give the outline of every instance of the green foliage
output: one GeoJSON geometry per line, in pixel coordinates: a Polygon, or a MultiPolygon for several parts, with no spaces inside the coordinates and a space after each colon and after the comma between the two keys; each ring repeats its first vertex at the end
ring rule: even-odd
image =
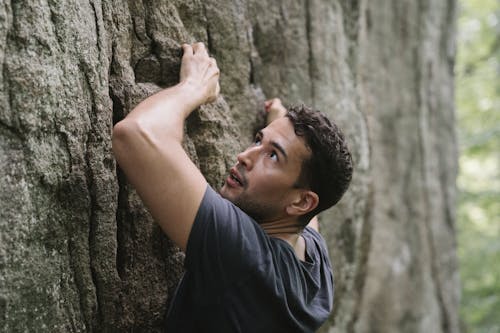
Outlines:
{"type": "Polygon", "coordinates": [[[460,160],[458,222],[458,252],[461,266],[462,292],[461,317],[469,332],[500,332],[500,99],[500,2],[496,0],[460,0],[460,14],[458,22],[458,51],[456,69],[456,97],[461,155],[460,160]]]}

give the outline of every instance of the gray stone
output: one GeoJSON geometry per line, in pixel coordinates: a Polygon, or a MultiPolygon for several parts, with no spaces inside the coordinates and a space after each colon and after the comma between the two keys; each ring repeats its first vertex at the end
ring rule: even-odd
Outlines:
{"type": "Polygon", "coordinates": [[[178,81],[182,42],[204,41],[221,68],[221,99],[189,116],[186,126],[185,148],[213,186],[217,188],[238,153],[249,142],[262,114],[264,99],[278,96],[288,104],[306,103],[328,113],[344,130],[353,153],[355,167],[353,183],[339,204],[320,216],[321,231],[326,237],[335,272],[336,292],[334,311],[321,332],[458,332],[459,283],[455,247],[455,180],[457,164],[453,94],[453,71],[456,1],[427,1],[391,0],[383,2],[334,0],[276,1],[264,0],[110,1],[30,1],[4,1],[0,6],[0,222],[0,332],[82,332],[135,331],[160,332],[169,300],[182,273],[183,254],[164,236],[118,168],[111,152],[111,128],[145,97],[178,81]]]}

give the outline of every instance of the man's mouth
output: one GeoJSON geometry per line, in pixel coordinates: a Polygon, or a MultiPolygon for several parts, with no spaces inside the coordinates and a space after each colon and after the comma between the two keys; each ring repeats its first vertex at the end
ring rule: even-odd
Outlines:
{"type": "Polygon", "coordinates": [[[232,183],[235,183],[235,185],[238,185],[243,187],[245,182],[244,179],[238,172],[235,168],[232,168],[230,171],[228,179],[232,181],[232,183]]]}
{"type": "Polygon", "coordinates": [[[230,174],[231,179],[232,179],[237,182],[241,187],[242,185],[242,184],[240,180],[234,176],[235,175],[230,174]]]}

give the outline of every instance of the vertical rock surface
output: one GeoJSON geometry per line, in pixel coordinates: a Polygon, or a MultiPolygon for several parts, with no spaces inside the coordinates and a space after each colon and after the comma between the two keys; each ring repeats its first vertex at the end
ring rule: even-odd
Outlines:
{"type": "Polygon", "coordinates": [[[335,269],[336,299],[334,310],[321,332],[458,332],[459,289],[454,230],[456,151],[453,104],[454,21],[456,1],[420,0],[358,1],[336,0],[241,0],[101,1],[5,0],[0,6],[0,332],[79,332],[126,331],[159,332],[174,288],[182,273],[183,257],[154,223],[112,158],[110,141],[113,124],[123,118],[141,99],[177,81],[182,42],[204,41],[221,68],[222,98],[215,104],[205,106],[187,120],[185,147],[212,185],[217,187],[236,155],[250,140],[264,99],[279,96],[288,104],[305,103],[324,111],[343,127],[353,152],[355,171],[352,186],[339,205],[320,216],[321,230],[327,240],[335,269]]]}

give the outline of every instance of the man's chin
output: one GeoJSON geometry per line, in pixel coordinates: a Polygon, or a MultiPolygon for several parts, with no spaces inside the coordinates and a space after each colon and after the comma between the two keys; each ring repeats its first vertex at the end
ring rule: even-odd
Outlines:
{"type": "Polygon", "coordinates": [[[229,194],[229,190],[226,185],[225,182],[219,190],[219,194],[224,198],[232,202],[231,195],[229,194]]]}
{"type": "Polygon", "coordinates": [[[231,188],[226,187],[226,184],[225,184],[220,188],[219,193],[222,197],[231,202],[256,221],[258,222],[260,215],[256,214],[253,214],[254,210],[250,209],[248,208],[251,208],[247,205],[242,204],[242,197],[237,195],[238,194],[231,193],[231,188]]]}
{"type": "Polygon", "coordinates": [[[219,191],[219,194],[225,199],[229,201],[244,211],[245,211],[244,207],[246,206],[242,204],[242,199],[244,200],[242,197],[242,193],[238,191],[235,191],[235,189],[224,184],[219,191]]]}

